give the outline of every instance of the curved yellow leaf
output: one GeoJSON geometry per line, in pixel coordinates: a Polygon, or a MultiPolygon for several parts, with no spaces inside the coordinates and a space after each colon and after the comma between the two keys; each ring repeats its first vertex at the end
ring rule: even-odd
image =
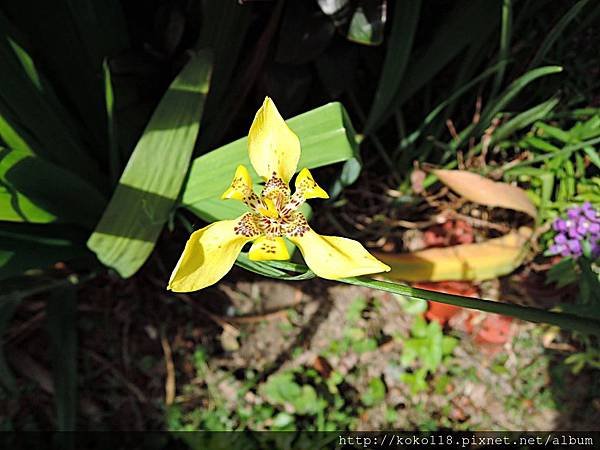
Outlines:
{"type": "Polygon", "coordinates": [[[516,186],[501,182],[496,182],[475,173],[459,170],[434,170],[433,173],[438,177],[440,181],[465,198],[470,201],[484,205],[494,207],[500,207],[523,212],[534,218],[537,216],[537,209],[531,201],[524,190],[516,186]]]}
{"type": "Polygon", "coordinates": [[[375,254],[378,258],[390,266],[392,270],[385,277],[403,281],[435,281],[458,280],[485,280],[508,274],[521,264],[526,253],[526,243],[532,233],[532,228],[522,227],[517,231],[513,231],[502,237],[491,239],[482,243],[466,244],[441,248],[432,248],[405,254],[375,254]]]}

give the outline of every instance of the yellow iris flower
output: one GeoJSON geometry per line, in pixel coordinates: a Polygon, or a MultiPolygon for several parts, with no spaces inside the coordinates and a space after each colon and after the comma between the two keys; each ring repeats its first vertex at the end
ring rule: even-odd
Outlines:
{"type": "Polygon", "coordinates": [[[244,245],[253,241],[248,257],[254,261],[286,260],[290,258],[284,239],[288,239],[299,248],[308,266],[318,277],[333,279],[390,271],[389,267],[372,256],[359,242],[341,237],[320,235],[311,229],[302,213],[297,210],[308,198],[328,198],[327,194],[314,180],[309,170],[305,168],[300,171],[295,180],[295,193],[291,193],[289,183],[296,170],[301,151],[299,139],[287,125],[271,99],[267,97],[255,117],[248,134],[248,148],[250,161],[258,174],[265,182],[260,196],[253,191],[251,176],[244,165],[238,166],[231,185],[222,196],[223,199],[235,199],[243,202],[252,210],[235,219],[215,222],[193,233],[190,237],[168,283],[168,289],[177,292],[187,292],[199,290],[217,282],[230,270],[244,245]]]}

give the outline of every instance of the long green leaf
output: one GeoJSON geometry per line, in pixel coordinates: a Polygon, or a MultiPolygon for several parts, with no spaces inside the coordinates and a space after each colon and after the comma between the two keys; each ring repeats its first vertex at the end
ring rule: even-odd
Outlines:
{"type": "Polygon", "coordinates": [[[401,84],[406,67],[407,67],[420,14],[421,4],[420,0],[396,2],[390,35],[387,41],[387,50],[374,100],[365,127],[366,133],[370,130],[373,124],[378,123],[401,84]]]}
{"type": "Polygon", "coordinates": [[[88,150],[95,151],[97,160],[104,166],[106,155],[105,150],[106,146],[105,119],[102,108],[103,103],[101,69],[102,61],[106,58],[122,52],[128,45],[128,32],[119,0],[58,0],[51,2],[39,2],[35,0],[23,0],[18,2],[4,2],[3,8],[13,24],[25,38],[35,56],[36,62],[42,67],[47,78],[51,80],[56,91],[61,93],[61,102],[64,107],[71,108],[70,112],[76,123],[76,129],[81,131],[81,137],[91,144],[88,150]]]}
{"type": "Polygon", "coordinates": [[[564,32],[566,28],[579,14],[583,8],[588,2],[588,0],[581,0],[574,5],[573,5],[550,31],[549,31],[536,54],[529,64],[529,68],[533,68],[542,62],[550,49],[557,40],[564,39],[564,32]]]}
{"type": "MultiPolygon", "coordinates": [[[[502,14],[500,38],[500,46],[498,54],[498,61],[507,61],[510,54],[510,47],[512,27],[512,0],[503,0],[502,9],[502,14]]],[[[505,68],[503,67],[496,75],[492,86],[491,97],[493,98],[499,90],[503,80],[505,68]]]]}
{"type": "Polygon", "coordinates": [[[70,286],[54,290],[48,301],[46,308],[47,316],[47,329],[50,340],[50,355],[52,360],[55,402],[57,413],[57,431],[76,431],[77,391],[77,319],[76,315],[77,303],[77,295],[75,286],[70,286]]]}
{"type": "Polygon", "coordinates": [[[123,277],[129,277],[137,271],[149,256],[178,196],[187,171],[198,132],[205,99],[208,92],[212,65],[210,52],[201,51],[193,56],[171,85],[158,106],[128,162],[110,202],[88,243],[88,247],[95,252],[99,260],[106,265],[113,268],[123,277]]]}
{"type": "MultiPolygon", "coordinates": [[[[259,179],[250,164],[247,149],[247,138],[245,137],[197,158],[193,162],[188,180],[183,192],[182,205],[191,210],[200,217],[207,220],[231,219],[239,215],[244,210],[233,202],[220,201],[220,197],[229,185],[238,164],[247,165],[255,181],[259,179]]],[[[357,159],[357,146],[354,131],[341,104],[337,103],[330,103],[290,119],[287,122],[291,129],[299,136],[302,148],[302,152],[298,168],[313,168],[335,163],[357,159]]]]}
{"type": "Polygon", "coordinates": [[[26,151],[20,151],[0,148],[0,220],[22,222],[45,223],[57,220],[79,224],[89,229],[93,229],[107,201],[100,192],[81,178],[61,167],[40,158],[26,151]]]}
{"type": "Polygon", "coordinates": [[[491,102],[482,112],[480,121],[476,124],[472,124],[467,127],[459,134],[459,138],[452,141],[449,145],[454,149],[462,145],[469,136],[479,136],[482,131],[488,127],[495,115],[501,111],[526,87],[532,82],[537,79],[544,76],[561,72],[564,69],[560,66],[546,66],[535,69],[529,71],[511,83],[499,98],[491,102]]]}
{"type": "MultiPolygon", "coordinates": [[[[76,124],[77,123],[58,100],[52,87],[36,69],[32,59],[28,55],[25,48],[19,45],[10,32],[11,26],[6,18],[0,14],[0,86],[0,115],[4,116],[0,122],[8,122],[12,131],[9,136],[14,143],[14,132],[28,130],[18,136],[26,143],[28,148],[38,155],[84,177],[88,181],[100,188],[104,187],[102,174],[96,161],[88,154],[76,124]]],[[[8,127],[0,127],[0,133],[7,131],[8,127]]],[[[0,138],[8,142],[3,133],[0,138]]]]}
{"type": "Polygon", "coordinates": [[[500,10],[500,3],[496,0],[465,0],[453,6],[452,11],[444,20],[440,29],[436,32],[430,45],[421,52],[421,56],[409,65],[400,87],[389,106],[379,120],[372,120],[370,131],[374,131],[395,109],[401,107],[403,103],[425,85],[442,69],[471,43],[476,42],[483,42],[495,29],[500,21],[495,20],[500,10]]]}
{"type": "Polygon", "coordinates": [[[237,2],[221,1],[203,2],[203,24],[200,36],[196,45],[196,49],[207,48],[212,49],[214,57],[214,69],[213,78],[219,81],[211,87],[205,106],[206,113],[203,117],[201,126],[203,131],[199,137],[196,148],[202,153],[206,152],[218,141],[225,131],[222,124],[229,119],[233,105],[240,100],[231,89],[244,74],[243,70],[235,70],[243,56],[242,50],[247,42],[246,35],[252,23],[250,8],[237,2]]]}
{"type": "Polygon", "coordinates": [[[6,181],[6,172],[28,154],[24,152],[12,152],[8,149],[0,148],[0,220],[16,222],[26,222],[45,223],[54,221],[56,216],[42,208],[39,207],[20,192],[10,183],[6,181]]]}

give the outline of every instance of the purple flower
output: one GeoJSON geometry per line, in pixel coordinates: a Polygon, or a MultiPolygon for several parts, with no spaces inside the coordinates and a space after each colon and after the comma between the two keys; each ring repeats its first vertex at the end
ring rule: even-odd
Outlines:
{"type": "Polygon", "coordinates": [[[571,253],[575,255],[581,255],[582,251],[582,247],[580,241],[575,239],[567,241],[567,246],[571,253]]]}
{"type": "Polygon", "coordinates": [[[577,229],[577,233],[581,235],[584,235],[589,232],[590,222],[586,220],[581,220],[578,222],[577,229]]]}
{"type": "Polygon", "coordinates": [[[553,225],[553,229],[556,231],[560,231],[562,232],[567,230],[567,224],[565,220],[558,218],[554,221],[553,225]]]}
{"type": "Polygon", "coordinates": [[[600,217],[596,211],[592,210],[584,210],[583,212],[585,217],[589,220],[595,222],[600,222],[600,217]]]}
{"type": "Polygon", "coordinates": [[[600,254],[600,215],[590,202],[586,202],[579,207],[575,207],[569,208],[566,212],[567,219],[559,217],[554,220],[552,227],[555,232],[554,242],[548,250],[549,254],[556,255],[579,257],[583,254],[584,243],[587,242],[591,246],[592,257],[597,258],[600,254]]]}

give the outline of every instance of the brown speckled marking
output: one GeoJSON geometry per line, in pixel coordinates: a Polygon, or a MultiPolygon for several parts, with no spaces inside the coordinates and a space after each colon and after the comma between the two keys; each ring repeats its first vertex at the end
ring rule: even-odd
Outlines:
{"type": "Polygon", "coordinates": [[[235,234],[240,235],[247,237],[257,237],[261,235],[261,231],[257,225],[257,215],[252,213],[245,213],[239,221],[234,228],[235,234]]]}
{"type": "Polygon", "coordinates": [[[292,220],[283,227],[284,233],[288,236],[297,237],[301,237],[310,230],[308,223],[302,213],[296,212],[293,216],[292,220]]]}
{"type": "Polygon", "coordinates": [[[277,246],[273,243],[268,241],[264,241],[261,245],[261,250],[265,252],[266,253],[272,254],[276,254],[276,252],[277,246]]]}
{"type": "MultiPolygon", "coordinates": [[[[302,237],[310,228],[304,216],[296,211],[305,201],[304,192],[312,186],[317,184],[313,181],[304,180],[293,195],[285,182],[274,174],[267,180],[260,196],[244,186],[239,186],[244,181],[240,179],[234,179],[234,188],[244,188],[244,203],[254,212],[245,214],[234,228],[235,233],[247,237],[265,236],[270,238],[286,236],[295,237],[302,237]],[[271,199],[279,215],[277,219],[258,213],[261,208],[267,209],[264,199],[271,199]]],[[[270,247],[265,243],[261,247],[266,253],[276,253],[276,247],[270,247]]]]}

